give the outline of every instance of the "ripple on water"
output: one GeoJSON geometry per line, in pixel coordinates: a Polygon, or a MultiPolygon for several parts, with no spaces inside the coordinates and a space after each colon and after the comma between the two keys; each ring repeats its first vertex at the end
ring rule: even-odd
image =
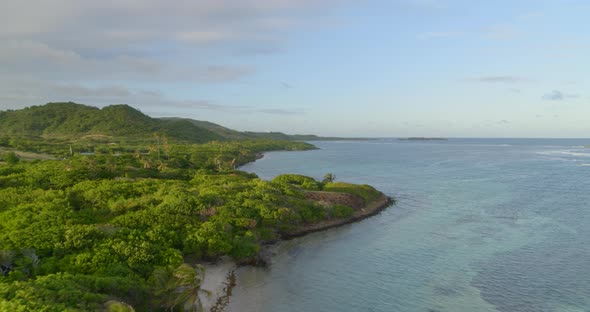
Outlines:
{"type": "Polygon", "coordinates": [[[574,312],[576,308],[585,311],[590,305],[590,299],[587,292],[590,281],[587,271],[590,266],[590,254],[585,246],[578,246],[570,243],[574,241],[562,241],[559,249],[555,249],[557,242],[545,242],[499,254],[477,268],[478,273],[470,285],[479,289],[483,298],[488,302],[494,305],[499,311],[512,312],[534,312],[557,311],[557,307],[569,307],[574,312]]]}
{"type": "Polygon", "coordinates": [[[368,220],[287,243],[285,249],[277,253],[270,270],[249,269],[239,275],[233,311],[334,311],[351,312],[362,311],[445,312],[500,311],[505,312],[590,311],[590,245],[586,242],[590,234],[590,181],[587,170],[578,165],[588,163],[590,153],[572,146],[583,146],[589,142],[566,140],[566,147],[557,140],[473,140],[464,142],[458,139],[450,144],[372,144],[360,142],[318,143],[322,149],[308,153],[278,153],[245,167],[265,178],[288,172],[320,177],[326,172],[334,172],[340,180],[373,185],[398,199],[397,205],[368,220]]]}

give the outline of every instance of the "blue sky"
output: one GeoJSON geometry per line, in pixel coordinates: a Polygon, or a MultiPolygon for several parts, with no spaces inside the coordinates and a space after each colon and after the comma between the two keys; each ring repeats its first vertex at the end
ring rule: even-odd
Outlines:
{"type": "Polygon", "coordinates": [[[54,101],[73,101],[98,106],[125,102],[152,116],[179,116],[211,121],[240,130],[271,131],[347,136],[554,137],[590,137],[589,82],[586,78],[590,72],[590,2],[579,0],[547,1],[535,0],[486,1],[418,0],[361,1],[305,0],[227,0],[177,1],[150,0],[88,1],[59,0],[40,2],[5,0],[0,5],[0,17],[5,25],[0,31],[0,109],[12,109],[54,101]]]}

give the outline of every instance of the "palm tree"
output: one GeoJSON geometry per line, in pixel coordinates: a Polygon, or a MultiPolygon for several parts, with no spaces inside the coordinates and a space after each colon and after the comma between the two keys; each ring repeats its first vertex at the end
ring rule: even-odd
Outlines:
{"type": "Polygon", "coordinates": [[[324,183],[329,183],[334,182],[335,178],[336,180],[336,175],[331,173],[326,173],[322,181],[324,183]]]}
{"type": "Polygon", "coordinates": [[[160,304],[169,311],[174,311],[177,307],[181,307],[182,311],[194,311],[198,312],[203,311],[203,307],[200,295],[203,293],[208,296],[212,294],[209,290],[200,289],[205,276],[205,268],[201,265],[196,265],[196,268],[184,263],[177,267],[170,266],[159,268],[154,271],[155,285],[155,293],[160,299],[160,304]]]}
{"type": "Polygon", "coordinates": [[[179,286],[177,290],[179,294],[178,302],[184,303],[184,311],[203,311],[203,308],[200,294],[203,293],[208,296],[212,294],[209,290],[200,289],[205,276],[205,269],[202,265],[198,265],[194,268],[187,264],[181,264],[176,270],[174,275],[179,286]]]}

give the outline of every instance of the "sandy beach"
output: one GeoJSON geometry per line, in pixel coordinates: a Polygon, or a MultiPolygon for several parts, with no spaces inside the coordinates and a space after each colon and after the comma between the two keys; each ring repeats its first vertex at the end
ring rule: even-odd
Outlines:
{"type": "Polygon", "coordinates": [[[210,291],[211,295],[210,297],[204,296],[201,298],[204,311],[223,311],[224,301],[227,297],[227,291],[230,284],[230,278],[237,266],[235,262],[228,258],[224,258],[213,264],[204,264],[206,275],[205,273],[205,278],[202,284],[202,289],[210,291]]]}

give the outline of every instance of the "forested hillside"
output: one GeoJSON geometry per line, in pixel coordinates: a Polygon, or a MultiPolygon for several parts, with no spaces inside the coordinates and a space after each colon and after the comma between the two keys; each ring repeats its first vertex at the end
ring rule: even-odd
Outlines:
{"type": "Polygon", "coordinates": [[[211,122],[182,118],[153,118],[128,105],[113,105],[100,108],[69,102],[63,103],[50,103],[39,106],[33,106],[18,110],[0,111],[0,142],[5,141],[9,138],[34,140],[41,138],[45,141],[50,140],[60,142],[64,141],[77,142],[118,142],[122,140],[128,142],[143,142],[151,140],[153,132],[165,135],[170,141],[188,143],[204,143],[212,141],[266,139],[294,141],[329,139],[335,138],[323,138],[313,135],[289,135],[279,132],[240,132],[211,122]]]}
{"type": "Polygon", "coordinates": [[[51,103],[41,106],[34,106],[19,110],[0,112],[0,136],[23,137],[40,137],[50,139],[92,139],[111,138],[118,139],[123,138],[140,140],[150,139],[151,134],[155,132],[165,132],[169,138],[194,143],[202,143],[217,140],[224,140],[223,136],[183,120],[163,120],[150,117],[127,105],[114,105],[105,107],[101,109],[94,107],[69,102],[67,103],[51,103]]]}
{"type": "Polygon", "coordinates": [[[286,134],[281,132],[263,132],[241,131],[233,130],[211,122],[191,119],[175,118],[161,118],[165,120],[181,120],[192,123],[194,125],[211,131],[222,136],[227,139],[232,140],[241,140],[264,139],[276,140],[297,141],[333,140],[346,140],[349,138],[322,137],[315,135],[286,134]]]}

